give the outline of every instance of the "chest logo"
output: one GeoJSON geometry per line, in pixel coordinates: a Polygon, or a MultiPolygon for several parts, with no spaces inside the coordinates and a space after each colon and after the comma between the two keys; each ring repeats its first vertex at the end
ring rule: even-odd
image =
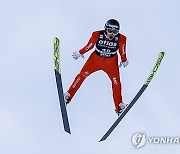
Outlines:
{"type": "Polygon", "coordinates": [[[113,42],[105,40],[99,40],[98,43],[98,45],[102,46],[106,46],[115,47],[117,46],[117,42],[113,42]]]}

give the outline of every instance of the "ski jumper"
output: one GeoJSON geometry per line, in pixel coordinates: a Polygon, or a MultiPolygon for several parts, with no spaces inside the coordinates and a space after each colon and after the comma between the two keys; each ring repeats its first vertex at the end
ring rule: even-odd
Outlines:
{"type": "Polygon", "coordinates": [[[121,34],[117,34],[112,40],[108,40],[105,35],[105,31],[103,30],[99,30],[101,31],[97,31],[93,32],[88,44],[79,51],[80,54],[84,54],[90,50],[95,46],[95,50],[90,56],[88,60],[87,60],[79,74],[76,76],[74,81],[70,87],[68,91],[70,95],[69,101],[70,101],[83,82],[86,77],[87,77],[94,72],[101,70],[103,70],[109,77],[112,83],[112,89],[114,102],[116,111],[118,111],[119,107],[119,105],[122,101],[121,86],[119,70],[118,62],[118,58],[117,51],[119,52],[121,59],[122,62],[125,62],[127,60],[126,55],[126,38],[125,36],[121,34]]]}

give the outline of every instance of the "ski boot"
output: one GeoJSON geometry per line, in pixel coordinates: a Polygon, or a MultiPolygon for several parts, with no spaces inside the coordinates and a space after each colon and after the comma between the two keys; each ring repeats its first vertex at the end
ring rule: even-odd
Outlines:
{"type": "Polygon", "coordinates": [[[128,105],[129,104],[126,104],[122,102],[122,103],[119,104],[119,110],[117,111],[116,109],[116,113],[118,114],[118,117],[125,109],[128,105]]]}
{"type": "Polygon", "coordinates": [[[68,103],[69,105],[70,100],[69,102],[70,96],[71,95],[67,92],[65,92],[64,95],[64,100],[67,106],[68,103]]]}

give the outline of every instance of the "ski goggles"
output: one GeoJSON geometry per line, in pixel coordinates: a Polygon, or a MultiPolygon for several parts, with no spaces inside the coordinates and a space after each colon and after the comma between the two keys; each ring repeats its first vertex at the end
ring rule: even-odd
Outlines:
{"type": "Polygon", "coordinates": [[[108,28],[107,29],[107,33],[112,33],[116,35],[119,33],[119,30],[108,28]]]}

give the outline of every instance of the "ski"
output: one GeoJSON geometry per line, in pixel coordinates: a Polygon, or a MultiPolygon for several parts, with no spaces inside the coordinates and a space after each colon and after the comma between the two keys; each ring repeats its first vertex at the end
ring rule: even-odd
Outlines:
{"type": "Polygon", "coordinates": [[[116,127],[123,118],[132,107],[142,94],[148,86],[152,79],[155,75],[161,63],[161,61],[162,61],[165,54],[164,52],[160,52],[158,56],[157,60],[150,74],[145,82],[139,91],[129,105],[125,108],[124,112],[122,112],[122,113],[118,118],[113,124],[103,137],[101,138],[99,142],[104,141],[111,133],[116,127]]]}
{"type": "Polygon", "coordinates": [[[54,64],[54,68],[56,81],[58,93],[60,105],[62,118],[64,127],[64,129],[67,133],[71,134],[68,118],[66,107],[65,101],[64,100],[64,96],[62,82],[61,74],[60,59],[60,41],[56,36],[53,40],[53,50],[54,64]]]}

